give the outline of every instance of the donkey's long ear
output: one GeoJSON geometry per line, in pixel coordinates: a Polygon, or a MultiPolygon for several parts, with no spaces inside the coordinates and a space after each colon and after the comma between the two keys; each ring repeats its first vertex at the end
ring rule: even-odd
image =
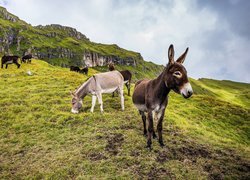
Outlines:
{"type": "Polygon", "coordinates": [[[171,44],[169,47],[168,52],[169,64],[174,64],[174,46],[171,44]]]}
{"type": "Polygon", "coordinates": [[[185,49],[187,50],[175,61],[181,64],[183,63],[185,59],[188,52],[189,48],[185,49]]]}

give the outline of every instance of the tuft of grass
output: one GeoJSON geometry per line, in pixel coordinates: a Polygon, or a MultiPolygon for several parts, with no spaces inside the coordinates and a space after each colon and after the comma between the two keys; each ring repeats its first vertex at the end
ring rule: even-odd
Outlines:
{"type": "MultiPolygon", "coordinates": [[[[0,179],[21,179],[25,178],[40,179],[88,179],[154,179],[246,179],[250,176],[249,138],[249,85],[223,81],[190,79],[196,93],[188,101],[178,95],[171,92],[169,96],[169,103],[164,120],[163,131],[163,136],[166,146],[162,149],[156,140],[153,140],[153,150],[149,151],[145,148],[146,140],[142,132],[142,121],[125,88],[125,111],[121,111],[119,96],[112,98],[110,94],[103,94],[104,108],[104,114],[100,113],[99,104],[95,108],[94,113],[90,113],[91,97],[86,97],[83,102],[83,107],[79,114],[71,114],[71,97],[69,92],[78,87],[91,75],[105,70],[100,68],[90,69],[88,76],[73,72],[68,69],[53,66],[43,61],[33,59],[31,64],[22,64],[20,70],[14,65],[10,65],[8,69],[0,69],[0,179]],[[32,71],[32,77],[27,74],[28,70],[32,71]],[[235,93],[242,95],[240,96],[230,97],[235,93]]],[[[143,69],[143,66],[139,66],[133,82],[147,74],[143,69]]],[[[118,65],[117,69],[128,69],[135,72],[136,68],[118,65]]],[[[148,70],[148,77],[157,76],[152,71],[148,70]]]]}

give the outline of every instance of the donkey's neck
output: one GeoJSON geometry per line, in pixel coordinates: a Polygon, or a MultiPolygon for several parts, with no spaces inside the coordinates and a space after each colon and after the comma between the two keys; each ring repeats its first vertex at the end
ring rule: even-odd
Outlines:
{"type": "Polygon", "coordinates": [[[79,98],[84,98],[89,92],[89,86],[91,78],[89,79],[85,82],[76,90],[75,95],[79,98]]]}
{"type": "Polygon", "coordinates": [[[157,98],[163,100],[165,100],[170,91],[170,88],[167,87],[164,81],[164,77],[166,73],[165,70],[155,79],[151,81],[154,81],[152,82],[154,87],[154,93],[157,98]]]}

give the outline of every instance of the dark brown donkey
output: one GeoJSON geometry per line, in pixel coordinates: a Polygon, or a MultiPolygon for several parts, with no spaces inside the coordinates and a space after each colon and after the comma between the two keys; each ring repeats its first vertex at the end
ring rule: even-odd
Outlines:
{"type": "Polygon", "coordinates": [[[151,137],[156,138],[153,125],[153,119],[158,120],[157,124],[158,140],[161,146],[164,146],[162,135],[162,122],[164,117],[165,109],[168,103],[168,95],[171,90],[182,95],[184,98],[188,98],[192,95],[193,91],[191,86],[188,80],[186,68],[182,64],[184,61],[188,51],[188,47],[186,50],[175,62],[174,59],[174,49],[173,45],[170,45],[168,53],[169,62],[163,71],[156,79],[150,80],[141,80],[136,83],[134,92],[132,98],[133,102],[138,109],[143,121],[144,129],[144,135],[147,135],[147,147],[151,149],[151,143],[152,145],[151,137]],[[149,113],[148,114],[148,132],[146,129],[146,119],[145,112],[149,113]]]}
{"type": "Polygon", "coordinates": [[[1,64],[1,68],[3,68],[3,65],[6,64],[5,68],[7,69],[8,68],[8,64],[12,64],[12,63],[16,64],[19,69],[20,65],[18,62],[19,56],[8,56],[4,55],[1,60],[2,61],[1,64]]]}
{"type": "Polygon", "coordinates": [[[114,63],[110,62],[108,65],[109,71],[111,71],[115,70],[114,63]]]}
{"type": "Polygon", "coordinates": [[[130,96],[130,89],[132,76],[131,72],[128,70],[122,70],[124,71],[119,71],[122,75],[124,79],[124,83],[126,86],[128,90],[128,96],[130,96]]]}
{"type": "MultiPolygon", "coordinates": [[[[130,88],[131,84],[132,74],[129,70],[122,70],[124,71],[119,71],[122,75],[124,79],[124,83],[126,86],[128,90],[128,96],[130,96],[130,88]]],[[[116,70],[115,69],[114,65],[113,63],[109,63],[108,67],[110,71],[116,70]]],[[[113,98],[114,96],[114,91],[112,96],[113,98]]]]}

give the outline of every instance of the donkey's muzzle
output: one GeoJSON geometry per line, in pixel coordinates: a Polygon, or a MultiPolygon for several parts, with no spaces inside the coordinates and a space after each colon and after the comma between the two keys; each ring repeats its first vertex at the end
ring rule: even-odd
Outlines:
{"type": "Polygon", "coordinates": [[[187,91],[187,94],[182,94],[184,98],[188,98],[192,96],[193,92],[194,91],[187,91]]]}
{"type": "Polygon", "coordinates": [[[192,88],[189,82],[187,83],[181,88],[180,92],[184,98],[188,98],[192,96],[193,92],[192,88]]]}
{"type": "Polygon", "coordinates": [[[76,114],[80,112],[76,110],[75,111],[72,107],[71,112],[75,114],[76,114]]]}

